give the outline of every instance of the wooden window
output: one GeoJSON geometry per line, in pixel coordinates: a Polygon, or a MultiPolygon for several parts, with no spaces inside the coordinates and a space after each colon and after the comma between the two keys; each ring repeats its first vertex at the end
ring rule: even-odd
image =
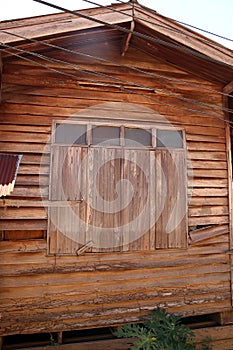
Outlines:
{"type": "MultiPolygon", "coordinates": [[[[114,252],[140,250],[152,250],[166,248],[186,248],[187,242],[187,208],[186,163],[185,150],[183,144],[183,131],[159,130],[153,127],[146,129],[137,127],[120,125],[115,126],[91,124],[87,126],[81,125],[77,128],[79,143],[70,144],[65,138],[55,136],[52,148],[50,200],[56,204],[49,207],[49,245],[48,249],[50,254],[75,254],[80,251],[99,252],[114,252]],[[80,135],[81,129],[85,138],[80,135]]],[[[71,137],[76,140],[75,135],[71,137]]]]}

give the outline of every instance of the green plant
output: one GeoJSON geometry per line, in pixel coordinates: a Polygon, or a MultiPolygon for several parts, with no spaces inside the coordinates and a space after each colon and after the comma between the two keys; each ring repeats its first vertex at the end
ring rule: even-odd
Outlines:
{"type": "MultiPolygon", "coordinates": [[[[128,324],[121,327],[115,334],[117,337],[126,338],[130,337],[137,338],[133,344],[134,346],[131,350],[192,350],[197,349],[195,343],[195,339],[193,331],[181,323],[181,318],[171,313],[167,313],[164,309],[158,308],[152,312],[151,318],[142,325],[134,324],[128,324]]],[[[200,350],[211,350],[210,346],[206,344],[203,344],[200,350]]]]}
{"type": "Polygon", "coordinates": [[[53,334],[52,333],[48,333],[50,334],[50,345],[53,346],[58,346],[59,344],[54,338],[53,334]]]}

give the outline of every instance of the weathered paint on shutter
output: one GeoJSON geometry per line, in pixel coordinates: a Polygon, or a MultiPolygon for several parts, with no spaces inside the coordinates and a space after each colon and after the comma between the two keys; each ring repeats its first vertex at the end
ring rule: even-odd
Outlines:
{"type": "Polygon", "coordinates": [[[53,151],[53,162],[51,178],[51,190],[50,199],[58,201],[74,201],[74,204],[70,203],[64,207],[50,208],[49,216],[50,218],[49,229],[50,253],[67,254],[73,254],[83,245],[90,241],[94,241],[94,246],[91,251],[97,252],[118,251],[122,243],[122,233],[119,228],[120,226],[120,209],[114,208],[113,202],[118,201],[120,205],[120,196],[118,200],[117,186],[120,179],[121,150],[100,147],[90,148],[78,147],[54,146],[53,151]],[[75,204],[75,201],[83,200],[80,204],[75,204]]]}
{"type": "Polygon", "coordinates": [[[88,213],[87,222],[88,226],[87,237],[88,240],[93,240],[94,244],[92,251],[98,252],[119,251],[122,241],[122,231],[120,230],[121,222],[120,214],[121,196],[119,184],[121,179],[121,172],[120,168],[121,160],[121,149],[114,148],[94,147],[89,149],[88,154],[88,213]]]}
{"type": "Polygon", "coordinates": [[[147,150],[138,150],[124,149],[123,166],[123,179],[128,181],[122,193],[123,198],[132,198],[127,206],[122,211],[122,225],[125,227],[123,235],[123,251],[142,250],[146,250],[150,249],[150,227],[151,215],[150,204],[151,206],[150,198],[151,182],[154,177],[153,174],[154,169],[150,167],[150,152],[147,150]]]}
{"type": "Polygon", "coordinates": [[[49,225],[49,253],[74,254],[79,247],[90,241],[94,241],[93,252],[146,250],[162,248],[185,248],[187,243],[186,191],[186,175],[185,152],[180,150],[158,150],[154,151],[144,150],[96,147],[91,148],[75,146],[71,147],[63,146],[53,146],[53,163],[51,177],[51,188],[50,199],[63,202],[70,201],[69,205],[49,209],[49,215],[51,219],[49,225]],[[74,204],[82,199],[82,203],[74,204]]]}
{"type": "Polygon", "coordinates": [[[85,234],[86,210],[86,206],[85,201],[78,203],[85,195],[88,186],[87,185],[86,178],[87,166],[85,161],[83,161],[87,155],[87,148],[81,147],[53,146],[53,152],[51,180],[50,200],[60,201],[63,205],[56,207],[49,208],[49,253],[68,254],[73,254],[86,240],[85,234]]]}
{"type": "Polygon", "coordinates": [[[185,152],[180,150],[158,150],[156,153],[156,210],[162,210],[161,214],[158,219],[155,226],[155,238],[156,236],[155,248],[186,248],[187,242],[187,190],[186,171],[185,152]]]}

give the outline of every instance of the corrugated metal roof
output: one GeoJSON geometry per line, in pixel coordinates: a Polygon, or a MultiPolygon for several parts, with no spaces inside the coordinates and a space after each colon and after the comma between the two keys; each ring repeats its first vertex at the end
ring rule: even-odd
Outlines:
{"type": "Polygon", "coordinates": [[[16,155],[0,154],[0,197],[3,196],[9,195],[13,190],[16,178],[19,165],[20,161],[21,161],[22,155],[16,155]]]}

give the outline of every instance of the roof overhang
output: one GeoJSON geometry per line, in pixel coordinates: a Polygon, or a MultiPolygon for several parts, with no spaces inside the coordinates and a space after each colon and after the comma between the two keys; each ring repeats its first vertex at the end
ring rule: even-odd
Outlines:
{"type": "Polygon", "coordinates": [[[16,43],[22,41],[21,37],[28,37],[31,39],[44,38],[52,36],[56,36],[74,31],[96,28],[105,26],[99,22],[105,22],[111,25],[115,25],[131,21],[132,19],[132,8],[131,4],[125,4],[123,5],[111,5],[111,7],[100,7],[92,9],[73,11],[77,14],[64,13],[35,17],[19,20],[0,22],[0,42],[5,43],[16,43]],[[91,18],[89,19],[77,15],[79,14],[91,18]],[[117,8],[117,12],[113,11],[112,8],[117,8]]]}
{"type": "Polygon", "coordinates": [[[8,21],[0,23],[0,42],[18,46],[25,42],[24,38],[45,40],[75,32],[83,32],[84,36],[87,30],[97,30],[103,27],[108,28],[117,32],[123,31],[124,36],[131,34],[132,45],[159,59],[163,60],[180,68],[198,75],[208,80],[220,83],[224,86],[233,80],[233,51],[193,31],[188,28],[173,21],[137,3],[130,2],[125,4],[119,4],[91,9],[78,11],[74,14],[68,13],[62,13],[12,21],[8,21]],[[135,23],[134,27],[127,25],[133,22],[135,23]]]}

